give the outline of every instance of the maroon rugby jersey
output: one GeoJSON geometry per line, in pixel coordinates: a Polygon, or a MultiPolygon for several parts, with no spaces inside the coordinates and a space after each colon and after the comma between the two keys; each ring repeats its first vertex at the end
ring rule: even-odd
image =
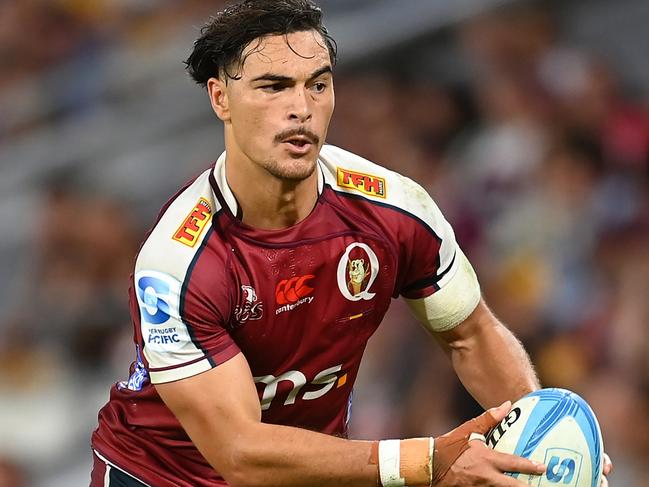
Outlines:
{"type": "Polygon", "coordinates": [[[237,219],[238,205],[225,179],[225,154],[207,171],[183,189],[166,205],[139,253],[130,294],[137,355],[129,380],[113,387],[108,404],[99,412],[99,425],[92,438],[93,449],[109,463],[150,485],[205,486],[228,485],[204,459],[151,385],[186,378],[213,368],[242,352],[250,365],[259,392],[263,422],[296,426],[336,435],[346,435],[353,387],[365,345],[381,321],[392,299],[401,295],[410,299],[416,314],[424,317],[440,312],[429,300],[454,286],[469,290],[445,299],[456,319],[444,322],[447,329],[465,318],[477,304],[475,277],[463,278],[463,256],[455,241],[452,230],[426,192],[409,179],[335,147],[324,146],[318,159],[319,199],[310,216],[291,228],[270,231],[251,228],[237,219]]]}

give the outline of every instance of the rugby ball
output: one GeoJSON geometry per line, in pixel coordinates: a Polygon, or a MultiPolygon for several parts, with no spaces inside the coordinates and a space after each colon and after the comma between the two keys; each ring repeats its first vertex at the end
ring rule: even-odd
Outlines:
{"type": "Polygon", "coordinates": [[[549,388],[532,392],[514,403],[508,415],[487,435],[486,440],[488,446],[498,451],[523,457],[545,464],[548,470],[541,476],[515,473],[509,474],[525,484],[540,487],[600,487],[603,465],[603,443],[599,424],[591,408],[579,395],[565,389],[549,388]]]}

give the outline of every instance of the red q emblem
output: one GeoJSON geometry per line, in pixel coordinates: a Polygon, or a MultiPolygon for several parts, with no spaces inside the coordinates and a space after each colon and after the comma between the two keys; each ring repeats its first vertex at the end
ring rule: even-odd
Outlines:
{"type": "Polygon", "coordinates": [[[314,289],[306,285],[307,281],[314,278],[314,275],[303,275],[305,276],[294,277],[282,280],[276,285],[276,300],[277,304],[282,305],[298,302],[301,299],[311,294],[314,289]]]}
{"type": "Polygon", "coordinates": [[[349,245],[346,249],[338,264],[337,275],[338,288],[345,298],[351,301],[370,300],[376,295],[369,291],[377,276],[379,271],[379,267],[378,258],[372,249],[366,244],[356,242],[349,245]]]}

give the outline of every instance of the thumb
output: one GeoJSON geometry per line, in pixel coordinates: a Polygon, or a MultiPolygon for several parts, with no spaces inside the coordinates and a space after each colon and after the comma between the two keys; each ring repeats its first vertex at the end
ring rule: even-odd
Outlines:
{"type": "Polygon", "coordinates": [[[474,427],[474,431],[482,434],[486,434],[497,425],[507,416],[511,408],[511,401],[507,401],[496,408],[492,408],[486,411],[475,419],[474,427]]]}

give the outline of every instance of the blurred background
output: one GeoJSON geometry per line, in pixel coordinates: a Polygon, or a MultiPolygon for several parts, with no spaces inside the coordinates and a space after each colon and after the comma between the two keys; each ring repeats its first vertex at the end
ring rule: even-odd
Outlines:
{"type": "MultiPolygon", "coordinates": [[[[584,395],[599,416],[607,449],[616,463],[611,486],[642,487],[649,485],[649,159],[649,34],[649,2],[642,0],[451,0],[321,0],[328,26],[338,41],[340,62],[336,70],[337,106],[328,141],[414,178],[428,189],[453,225],[459,241],[477,269],[485,296],[498,316],[514,330],[530,351],[544,385],[567,387],[584,395]]],[[[206,169],[223,149],[222,132],[204,93],[185,76],[182,65],[202,23],[224,3],[216,0],[0,0],[0,445],[0,487],[88,485],[90,464],[89,437],[111,384],[126,377],[133,356],[132,331],[127,309],[127,285],[137,247],[161,206],[181,183],[206,169]]],[[[397,300],[369,346],[356,388],[352,431],[355,438],[440,435],[480,410],[463,391],[443,355],[397,300]]]]}

